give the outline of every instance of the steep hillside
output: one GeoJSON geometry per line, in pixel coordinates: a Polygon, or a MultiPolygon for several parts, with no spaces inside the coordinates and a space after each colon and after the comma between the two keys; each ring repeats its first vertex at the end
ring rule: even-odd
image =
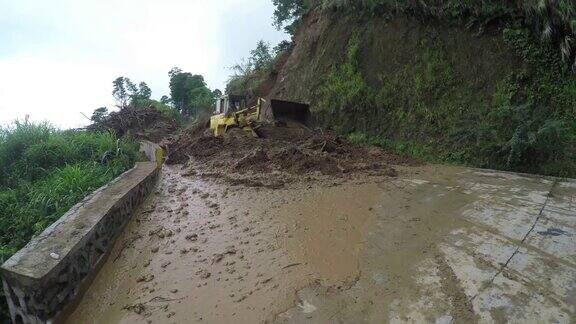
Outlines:
{"type": "Polygon", "coordinates": [[[576,76],[563,61],[556,46],[543,44],[528,28],[517,22],[494,19],[480,26],[467,26],[440,19],[424,18],[401,14],[369,16],[346,12],[316,9],[306,14],[295,34],[293,46],[287,57],[282,57],[268,79],[261,82],[260,95],[310,103],[322,124],[360,142],[371,142],[430,160],[517,171],[576,177],[576,76]]]}

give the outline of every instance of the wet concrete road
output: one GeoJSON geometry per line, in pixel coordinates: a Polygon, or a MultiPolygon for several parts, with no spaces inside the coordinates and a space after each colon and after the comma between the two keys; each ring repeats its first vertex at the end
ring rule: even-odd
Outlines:
{"type": "Polygon", "coordinates": [[[243,188],[185,177],[175,168],[165,169],[157,192],[136,214],[79,306],[69,319],[68,323],[187,323],[192,322],[225,323],[233,322],[342,323],[430,322],[435,323],[576,323],[576,181],[560,181],[496,172],[450,167],[427,166],[401,170],[398,178],[360,176],[354,179],[318,181],[313,184],[294,184],[285,189],[243,188]]]}

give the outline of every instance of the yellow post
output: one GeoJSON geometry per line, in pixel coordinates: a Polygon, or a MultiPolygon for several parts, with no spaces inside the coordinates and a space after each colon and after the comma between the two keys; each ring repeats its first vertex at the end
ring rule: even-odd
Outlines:
{"type": "Polygon", "coordinates": [[[165,150],[160,147],[158,147],[155,151],[155,156],[157,165],[159,169],[161,169],[164,163],[165,159],[165,150]]]}

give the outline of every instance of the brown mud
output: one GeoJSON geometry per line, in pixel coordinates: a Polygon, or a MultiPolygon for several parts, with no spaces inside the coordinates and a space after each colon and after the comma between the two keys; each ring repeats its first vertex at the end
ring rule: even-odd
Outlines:
{"type": "Polygon", "coordinates": [[[132,219],[122,239],[118,241],[108,261],[100,272],[79,306],[69,319],[67,323],[139,323],[144,321],[162,323],[182,323],[205,321],[209,323],[238,321],[248,323],[269,321],[296,304],[296,291],[315,283],[342,289],[351,285],[359,276],[359,259],[365,240],[363,233],[377,204],[378,192],[377,185],[354,181],[344,186],[336,185],[328,178],[321,180],[323,185],[312,188],[303,183],[293,184],[290,188],[277,190],[257,188],[233,187],[183,176],[178,168],[166,167],[158,190],[132,219]]]}
{"type": "MultiPolygon", "coordinates": [[[[222,179],[190,174],[189,166],[167,166],[163,171],[158,189],[133,217],[125,232],[68,323],[423,323],[524,322],[528,318],[538,322],[569,322],[575,269],[560,251],[556,257],[532,248],[516,254],[518,241],[514,234],[524,235],[537,218],[552,185],[549,180],[495,172],[443,166],[397,167],[398,177],[356,171],[343,177],[313,175],[313,181],[291,181],[278,188],[259,186],[233,185],[222,179]],[[503,263],[515,257],[508,271],[502,271],[503,263]]],[[[568,215],[572,205],[552,197],[550,216],[557,210],[568,215]]],[[[576,189],[574,185],[565,190],[572,196],[576,189]]],[[[537,233],[539,241],[547,238],[537,233]]]]}
{"type": "Polygon", "coordinates": [[[334,178],[348,178],[356,173],[396,176],[396,172],[392,165],[415,165],[419,163],[411,159],[391,153],[376,147],[357,146],[330,132],[314,131],[300,128],[266,127],[266,138],[253,138],[240,129],[234,129],[222,137],[215,137],[209,132],[185,131],[170,141],[163,143],[168,152],[168,164],[185,164],[189,175],[222,179],[232,184],[242,184],[253,187],[261,186],[275,188],[281,187],[287,183],[312,180],[319,176],[330,176],[334,178]]]}
{"type": "Polygon", "coordinates": [[[128,106],[118,111],[110,113],[101,123],[91,125],[88,129],[96,130],[105,129],[113,131],[118,137],[130,135],[137,139],[143,139],[158,143],[177,131],[179,126],[177,122],[172,118],[168,117],[153,107],[138,107],[128,106]]]}

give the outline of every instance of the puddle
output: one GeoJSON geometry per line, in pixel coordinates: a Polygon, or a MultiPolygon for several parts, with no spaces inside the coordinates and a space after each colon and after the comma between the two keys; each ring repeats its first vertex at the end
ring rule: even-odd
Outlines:
{"type": "Polygon", "coordinates": [[[555,228],[549,228],[545,231],[539,231],[538,234],[544,236],[560,236],[562,235],[569,236],[573,235],[561,229],[555,228]]]}

